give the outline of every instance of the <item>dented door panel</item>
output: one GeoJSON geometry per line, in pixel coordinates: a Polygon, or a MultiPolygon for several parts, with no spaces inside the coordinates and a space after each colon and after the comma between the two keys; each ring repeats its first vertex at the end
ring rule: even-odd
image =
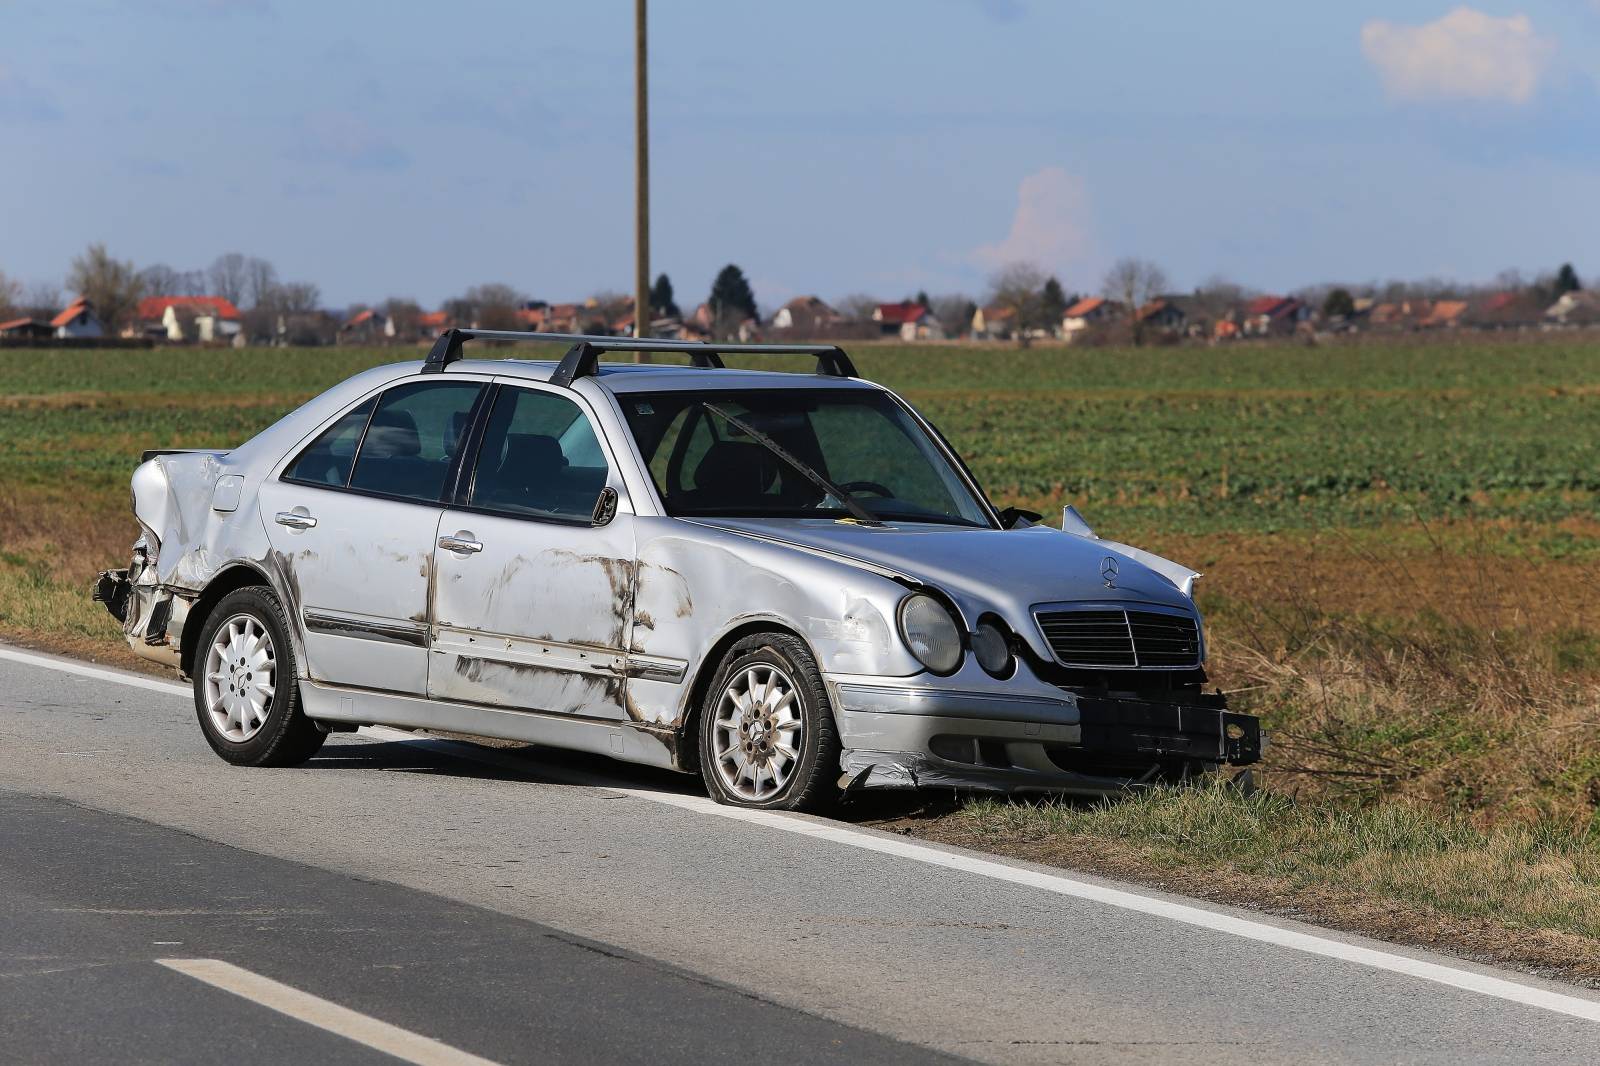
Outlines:
{"type": "Polygon", "coordinates": [[[476,552],[436,546],[433,642],[428,671],[428,693],[435,698],[605,719],[626,719],[627,643],[633,608],[634,572],[633,515],[619,514],[607,525],[595,527],[446,509],[439,529],[442,538],[457,536],[482,546],[476,552]]]}
{"type": "Polygon", "coordinates": [[[442,508],[271,480],[260,488],[262,520],[273,549],[272,568],[288,586],[303,638],[306,676],[330,683],[414,694],[426,692],[428,602],[433,550],[442,508]]]}

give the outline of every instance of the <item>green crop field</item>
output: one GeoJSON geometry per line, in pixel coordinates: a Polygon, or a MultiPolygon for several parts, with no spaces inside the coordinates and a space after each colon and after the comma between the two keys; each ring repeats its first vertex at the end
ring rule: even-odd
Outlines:
{"type": "MultiPolygon", "coordinates": [[[[861,373],[898,390],[942,427],[998,503],[1032,507],[1057,521],[1062,504],[1074,503],[1104,535],[1148,547],[1206,571],[1198,592],[1212,637],[1211,677],[1269,725],[1268,802],[1158,795],[1108,810],[1068,812],[976,805],[910,831],[1133,876],[1231,879],[1247,897],[1280,899],[1344,921],[1330,894],[1360,885],[1350,924],[1378,897],[1402,925],[1478,921],[1485,864],[1497,865],[1495,923],[1511,931],[1504,954],[1600,977],[1600,447],[1600,338],[1535,336],[1346,344],[1084,350],[882,345],[852,346],[861,373]]],[[[87,595],[95,570],[124,563],[135,531],[128,509],[128,476],[145,447],[231,447],[354,370],[418,354],[406,350],[97,351],[0,350],[0,638],[132,664],[115,625],[87,595]]]]}
{"type": "MultiPolygon", "coordinates": [[[[964,453],[994,498],[1052,512],[1073,501],[1099,524],[1133,535],[1369,527],[1426,518],[1471,517],[1541,523],[1597,517],[1600,351],[1592,342],[1535,341],[1490,343],[1096,351],[959,347],[863,346],[855,351],[862,373],[901,391],[937,422],[964,453]]],[[[226,446],[240,441],[307,397],[363,367],[403,357],[394,350],[0,352],[0,477],[7,486],[52,489],[67,479],[94,496],[121,493],[130,460],[143,447],[226,446]]]]}

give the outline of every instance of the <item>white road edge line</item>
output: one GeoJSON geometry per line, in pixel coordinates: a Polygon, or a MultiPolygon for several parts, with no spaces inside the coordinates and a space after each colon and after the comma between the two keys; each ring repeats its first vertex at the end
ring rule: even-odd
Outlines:
{"type": "MultiPolygon", "coordinates": [[[[1591,1021],[1600,1021],[1600,1002],[1472,970],[1445,965],[1136,892],[923,845],[791,815],[729,807],[702,797],[659,792],[596,782],[595,787],[634,798],[910,860],[937,867],[1094,902],[1305,953],[1345,961],[1591,1021]]],[[[87,677],[189,696],[187,687],[64,660],[0,647],[0,658],[87,677]]],[[[500,753],[381,726],[363,730],[380,739],[450,745],[457,755],[492,765],[518,766],[520,761],[500,753]]]]}
{"type": "Polygon", "coordinates": [[[497,1066],[492,1061],[376,1019],[221,960],[165,958],[153,960],[160,965],[310,1025],[419,1066],[497,1066]]]}

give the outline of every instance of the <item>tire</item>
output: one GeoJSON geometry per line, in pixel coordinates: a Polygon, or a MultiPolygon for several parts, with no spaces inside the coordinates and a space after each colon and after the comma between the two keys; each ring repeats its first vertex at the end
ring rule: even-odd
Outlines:
{"type": "Polygon", "coordinates": [[[699,708],[697,735],[700,771],[710,797],[721,803],[748,808],[820,812],[837,803],[840,745],[831,706],[819,669],[803,641],[786,633],[762,633],[742,639],[727,652],[699,708]]]}
{"type": "Polygon", "coordinates": [[[276,596],[265,586],[251,586],[234,591],[218,602],[207,619],[197,648],[193,684],[196,711],[201,730],[214,752],[231,764],[247,766],[296,766],[311,757],[322,745],[327,735],[301,712],[297,682],[297,665],[286,616],[276,596]]]}

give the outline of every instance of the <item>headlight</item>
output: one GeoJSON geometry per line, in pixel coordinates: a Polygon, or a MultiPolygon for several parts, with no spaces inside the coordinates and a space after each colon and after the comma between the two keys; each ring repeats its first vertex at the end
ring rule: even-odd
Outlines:
{"type": "Polygon", "coordinates": [[[948,674],[954,672],[960,663],[962,652],[960,629],[948,610],[935,598],[924,593],[918,593],[907,597],[902,603],[899,612],[899,624],[902,636],[913,655],[927,668],[937,674],[948,674]]]}
{"type": "Polygon", "coordinates": [[[984,670],[992,676],[1002,680],[1008,678],[1014,670],[1015,662],[1004,631],[995,622],[985,619],[980,622],[972,636],[972,649],[975,657],[984,670]]]}

